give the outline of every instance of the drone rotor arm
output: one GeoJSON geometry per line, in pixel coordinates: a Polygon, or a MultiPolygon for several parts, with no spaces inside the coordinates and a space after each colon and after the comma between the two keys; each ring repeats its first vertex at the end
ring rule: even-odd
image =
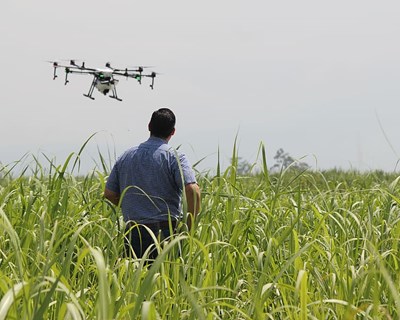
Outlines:
{"type": "Polygon", "coordinates": [[[69,71],[65,71],[69,73],[80,74],[89,74],[94,75],[96,71],[97,70],[87,69],[72,69],[68,67],[65,69],[69,71]]]}
{"type": "Polygon", "coordinates": [[[85,71],[94,72],[97,70],[93,68],[89,68],[82,66],[84,67],[80,67],[80,70],[85,71]]]}
{"type": "Polygon", "coordinates": [[[113,72],[113,75],[119,76],[123,76],[127,78],[131,78],[136,79],[141,85],[141,80],[143,76],[142,74],[133,72],[129,73],[129,70],[127,71],[124,70],[124,72],[113,72]]]}
{"type": "Polygon", "coordinates": [[[121,71],[125,71],[123,70],[119,70],[115,69],[112,74],[118,76],[124,76],[128,77],[131,76],[127,73],[121,71]]]}

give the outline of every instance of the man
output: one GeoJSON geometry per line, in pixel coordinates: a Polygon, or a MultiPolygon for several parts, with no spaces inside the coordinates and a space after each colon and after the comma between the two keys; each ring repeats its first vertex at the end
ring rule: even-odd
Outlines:
{"type": "MultiPolygon", "coordinates": [[[[184,154],[178,153],[167,144],[175,132],[175,115],[170,109],[162,108],[153,113],[148,128],[150,132],[150,137],[147,141],[127,150],[116,162],[107,181],[104,196],[117,206],[121,202],[122,214],[127,227],[127,236],[124,241],[127,254],[131,257],[133,249],[137,257],[142,257],[148,247],[154,243],[148,228],[158,237],[164,238],[170,236],[170,230],[174,230],[178,222],[182,217],[182,195],[184,189],[186,197],[187,210],[190,214],[187,220],[188,227],[191,228],[191,221],[198,213],[200,209],[200,190],[196,180],[195,175],[188,160],[184,154]]],[[[154,259],[157,255],[156,250],[152,250],[150,258],[154,259]]]]}

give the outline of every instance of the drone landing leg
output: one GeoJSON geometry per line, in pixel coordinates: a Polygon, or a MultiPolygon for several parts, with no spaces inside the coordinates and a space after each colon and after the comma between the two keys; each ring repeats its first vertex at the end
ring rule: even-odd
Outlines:
{"type": "Polygon", "coordinates": [[[95,100],[95,98],[87,94],[83,94],[83,96],[87,97],[93,100],[95,100]]]}
{"type": "Polygon", "coordinates": [[[96,77],[95,76],[90,87],[88,94],[82,94],[85,96],[93,100],[95,100],[94,96],[93,98],[92,96],[94,89],[96,81],[96,77]]]}
{"type": "Polygon", "coordinates": [[[122,99],[118,98],[115,86],[114,86],[112,90],[113,95],[108,97],[115,99],[119,101],[122,101],[122,99]]]}

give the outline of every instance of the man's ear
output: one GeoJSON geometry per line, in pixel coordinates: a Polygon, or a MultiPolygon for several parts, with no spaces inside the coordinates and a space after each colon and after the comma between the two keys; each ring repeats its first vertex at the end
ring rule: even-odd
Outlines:
{"type": "Polygon", "coordinates": [[[171,134],[171,136],[175,134],[175,128],[172,129],[174,130],[172,130],[170,136],[171,134]]]}

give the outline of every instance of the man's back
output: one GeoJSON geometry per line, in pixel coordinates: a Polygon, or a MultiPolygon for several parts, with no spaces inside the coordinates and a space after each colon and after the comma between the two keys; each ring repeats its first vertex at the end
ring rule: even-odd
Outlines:
{"type": "Polygon", "coordinates": [[[193,172],[188,161],[184,155],[180,154],[177,160],[178,154],[169,146],[165,140],[155,137],[150,137],[147,141],[139,145],[126,151],[118,160],[111,173],[106,188],[122,195],[122,210],[125,222],[132,220],[139,223],[149,223],[157,221],[167,221],[170,214],[173,219],[180,219],[181,209],[181,198],[183,185],[196,182],[193,172]]]}
{"type": "MultiPolygon", "coordinates": [[[[194,173],[189,162],[183,154],[178,155],[176,151],[169,147],[168,143],[175,132],[175,115],[169,108],[162,108],[153,112],[148,128],[150,132],[150,138],[139,146],[128,150],[119,158],[114,166],[108,179],[104,193],[105,198],[117,206],[121,202],[123,216],[126,223],[126,235],[124,239],[126,255],[131,256],[134,252],[136,257],[142,257],[148,248],[154,244],[154,236],[168,239],[171,230],[176,230],[176,223],[169,223],[170,218],[175,221],[181,217],[181,203],[183,188],[185,191],[188,217],[185,222],[190,230],[193,220],[200,211],[200,191],[194,173]]],[[[157,250],[152,249],[149,257],[154,260],[157,255],[157,250]]]]}

